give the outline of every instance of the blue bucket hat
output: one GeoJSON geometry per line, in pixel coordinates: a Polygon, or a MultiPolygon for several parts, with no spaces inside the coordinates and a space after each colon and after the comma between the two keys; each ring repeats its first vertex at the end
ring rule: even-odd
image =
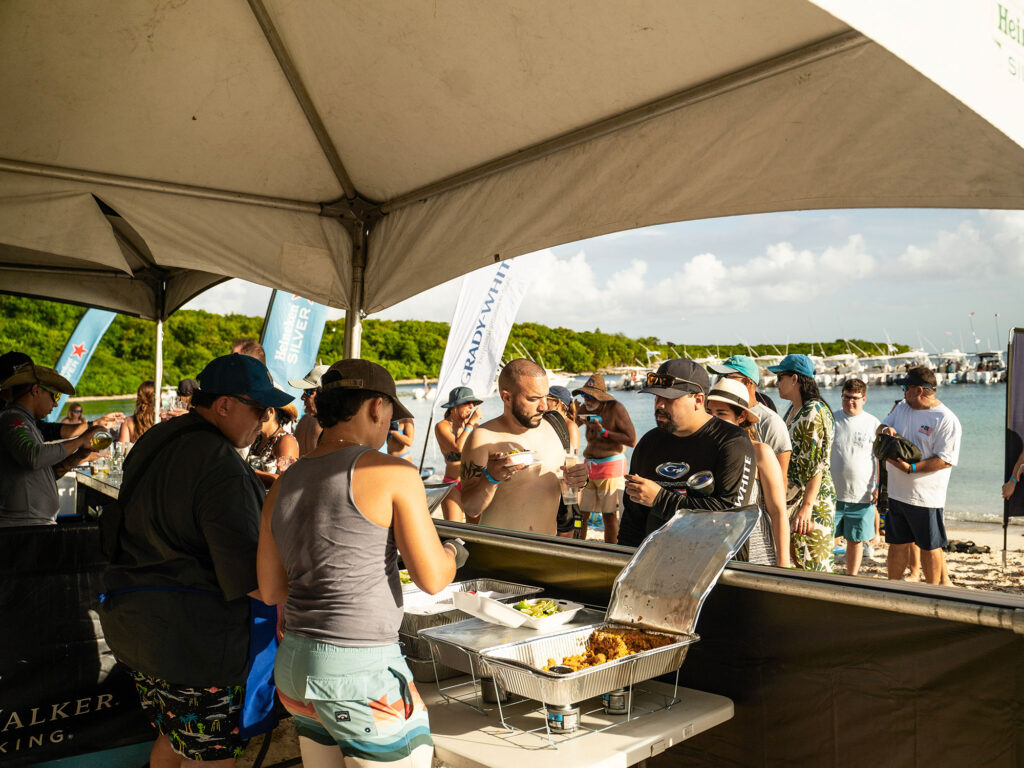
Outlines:
{"type": "Polygon", "coordinates": [[[569,390],[565,387],[556,385],[549,388],[548,396],[558,399],[561,402],[568,408],[572,402],[573,397],[569,390]]]}
{"type": "Polygon", "coordinates": [[[790,354],[785,356],[779,364],[767,368],[774,373],[794,373],[813,378],[815,371],[814,365],[810,358],[806,355],[800,354],[790,354]]]}
{"type": "Polygon", "coordinates": [[[749,379],[756,385],[759,383],[759,368],[756,362],[752,357],[745,355],[733,355],[722,363],[718,365],[712,365],[708,366],[708,370],[719,375],[727,375],[737,372],[749,379]]]}
{"type": "Polygon", "coordinates": [[[210,361],[198,376],[200,391],[220,395],[244,395],[266,407],[282,407],[292,402],[294,396],[275,387],[269,371],[263,363],[252,357],[235,353],[222,356],[210,361]]]}

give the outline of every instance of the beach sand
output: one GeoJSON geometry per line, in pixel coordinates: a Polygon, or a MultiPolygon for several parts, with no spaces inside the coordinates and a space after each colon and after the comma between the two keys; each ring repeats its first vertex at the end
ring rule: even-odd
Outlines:
{"type": "MultiPolygon", "coordinates": [[[[1007,541],[1006,568],[1003,567],[1003,534],[1001,525],[996,524],[947,521],[947,537],[952,541],[974,542],[979,547],[989,547],[991,552],[980,554],[945,552],[949,573],[954,585],[968,589],[994,591],[1024,595],[1024,526],[1014,525],[1009,526],[1007,541]]],[[[872,559],[865,558],[859,575],[886,579],[886,547],[884,543],[876,547],[872,559]]],[[[838,556],[836,572],[845,573],[843,556],[838,556]]]]}

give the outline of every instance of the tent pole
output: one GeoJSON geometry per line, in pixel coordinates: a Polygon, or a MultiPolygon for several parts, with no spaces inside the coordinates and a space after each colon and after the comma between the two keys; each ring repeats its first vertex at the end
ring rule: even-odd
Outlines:
{"type": "Polygon", "coordinates": [[[155,374],[154,378],[157,409],[158,413],[162,389],[163,369],[163,320],[159,318],[156,323],[155,362],[155,374]]]}
{"type": "Polygon", "coordinates": [[[368,233],[363,222],[358,222],[348,229],[353,243],[351,282],[351,292],[345,317],[344,358],[359,358],[361,354],[361,345],[363,314],[364,278],[368,233]]]}
{"type": "Polygon", "coordinates": [[[433,418],[434,410],[432,405],[430,412],[424,445],[418,469],[422,476],[422,471],[425,459],[425,455],[429,443],[433,418]]]}
{"type": "Polygon", "coordinates": [[[361,356],[362,319],[360,311],[355,308],[346,309],[345,320],[344,353],[344,358],[357,358],[361,356]]]}

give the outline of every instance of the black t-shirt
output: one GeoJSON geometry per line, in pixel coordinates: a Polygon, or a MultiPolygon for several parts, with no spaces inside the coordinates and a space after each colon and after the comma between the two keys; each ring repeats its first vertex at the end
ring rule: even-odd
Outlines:
{"type": "Polygon", "coordinates": [[[629,473],[657,481],[663,487],[651,507],[642,506],[625,497],[618,544],[636,547],[652,532],[669,520],[677,509],[720,510],[752,504],[756,474],[755,456],[749,436],[737,426],[712,417],[703,427],[687,437],[678,437],[655,427],[641,438],[632,455],[629,473]],[[685,496],[679,492],[687,487],[687,480],[702,471],[713,474],[714,487],[709,496],[687,489],[685,496]]]}
{"type": "MultiPolygon", "coordinates": [[[[103,574],[107,593],[142,587],[166,587],[113,594],[100,612],[106,640],[118,658],[132,668],[175,684],[199,686],[240,684],[244,682],[248,657],[249,627],[249,593],[257,588],[256,555],[261,507],[266,492],[254,472],[219,431],[211,426],[183,435],[159,453],[139,480],[125,510],[119,553],[103,574]]],[[[146,458],[175,431],[205,421],[194,412],[152,427],[140,438],[125,461],[124,480],[127,484],[146,458]]]]}

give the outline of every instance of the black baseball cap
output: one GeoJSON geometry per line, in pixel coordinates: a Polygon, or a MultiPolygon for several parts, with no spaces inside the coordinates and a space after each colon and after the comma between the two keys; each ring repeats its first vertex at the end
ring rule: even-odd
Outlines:
{"type": "Polygon", "coordinates": [[[707,394],[711,387],[709,374],[704,368],[689,359],[681,358],[666,361],[660,365],[656,373],[648,373],[646,385],[640,392],[673,399],[690,394],[700,393],[707,394]]]}
{"type": "Polygon", "coordinates": [[[920,366],[909,369],[906,376],[897,378],[895,384],[908,387],[919,386],[926,388],[933,389],[937,389],[937,380],[933,371],[925,366],[920,366]]]}
{"type": "Polygon", "coordinates": [[[0,355],[0,383],[13,376],[16,369],[26,364],[30,366],[34,364],[31,358],[26,354],[15,351],[11,351],[0,355]]]}

